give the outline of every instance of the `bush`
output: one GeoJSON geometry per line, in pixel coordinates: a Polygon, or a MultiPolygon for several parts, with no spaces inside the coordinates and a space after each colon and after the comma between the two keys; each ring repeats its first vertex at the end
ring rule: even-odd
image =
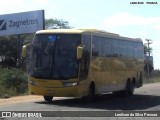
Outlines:
{"type": "Polygon", "coordinates": [[[23,94],[27,92],[27,74],[21,70],[16,68],[10,68],[12,69],[4,68],[2,69],[0,69],[0,97],[7,97],[23,94]]]}

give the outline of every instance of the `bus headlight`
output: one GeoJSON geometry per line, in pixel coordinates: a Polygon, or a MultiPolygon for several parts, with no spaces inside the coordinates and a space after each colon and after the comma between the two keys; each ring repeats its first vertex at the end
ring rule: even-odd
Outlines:
{"type": "Polygon", "coordinates": [[[28,83],[32,85],[38,86],[38,83],[34,81],[30,80],[28,80],[28,83]]]}
{"type": "Polygon", "coordinates": [[[78,84],[78,82],[65,82],[63,83],[64,87],[68,87],[77,86],[78,84]]]}

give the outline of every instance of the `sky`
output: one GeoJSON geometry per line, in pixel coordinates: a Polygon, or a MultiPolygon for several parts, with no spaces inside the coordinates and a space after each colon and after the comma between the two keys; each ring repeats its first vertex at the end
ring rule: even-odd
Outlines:
{"type": "Polygon", "coordinates": [[[92,28],[101,29],[110,32],[116,33],[122,36],[130,37],[135,38],[141,38],[146,44],[145,39],[151,39],[152,41],[151,47],[153,48],[153,52],[154,66],[155,69],[160,69],[160,46],[159,48],[160,42],[160,0],[0,0],[1,5],[0,10],[0,15],[7,14],[22,12],[38,10],[45,10],[45,18],[50,18],[63,19],[69,22],[69,25],[75,28],[92,28]],[[144,4],[131,4],[131,2],[144,2],[144,4]],[[146,4],[146,2],[156,2],[159,4],[146,4]]]}

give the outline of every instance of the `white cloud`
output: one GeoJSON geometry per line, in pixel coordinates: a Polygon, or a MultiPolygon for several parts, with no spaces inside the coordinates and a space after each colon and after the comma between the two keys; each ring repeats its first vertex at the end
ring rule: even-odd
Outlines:
{"type": "Polygon", "coordinates": [[[156,30],[160,30],[160,24],[156,25],[152,28],[158,29],[156,30]]]}
{"type": "Polygon", "coordinates": [[[141,31],[140,34],[142,36],[146,36],[147,34],[147,32],[145,31],[141,31]]]}
{"type": "Polygon", "coordinates": [[[120,13],[116,14],[106,19],[106,20],[104,24],[106,25],[104,26],[121,26],[136,25],[148,25],[157,23],[160,24],[160,17],[147,17],[149,18],[145,17],[147,18],[140,16],[135,16],[128,13],[120,13]]]}
{"type": "Polygon", "coordinates": [[[1,6],[2,8],[3,5],[7,5],[5,7],[9,5],[17,5],[21,4],[25,2],[24,0],[0,0],[1,6]]]}
{"type": "Polygon", "coordinates": [[[153,40],[151,45],[156,49],[160,50],[159,44],[160,46],[160,40],[153,40]]]}
{"type": "Polygon", "coordinates": [[[29,11],[40,10],[42,9],[45,10],[46,15],[45,15],[46,17],[49,13],[52,14],[53,17],[54,13],[53,12],[54,12],[57,7],[57,3],[56,0],[0,0],[1,5],[0,9],[0,13],[1,15],[5,14],[9,14],[23,12],[29,11]],[[53,3],[54,7],[48,7],[48,5],[52,5],[53,3]],[[52,12],[50,12],[50,11],[54,11],[52,12]]]}
{"type": "Polygon", "coordinates": [[[34,1],[36,5],[36,3],[39,5],[48,5],[49,3],[49,1],[47,0],[34,0],[33,3],[34,1]]]}
{"type": "Polygon", "coordinates": [[[28,8],[28,12],[30,7],[29,5],[28,5],[26,0],[0,0],[1,5],[0,9],[0,13],[1,15],[5,14],[9,14],[21,12],[25,12],[27,10],[25,8],[29,7],[28,8]]]}

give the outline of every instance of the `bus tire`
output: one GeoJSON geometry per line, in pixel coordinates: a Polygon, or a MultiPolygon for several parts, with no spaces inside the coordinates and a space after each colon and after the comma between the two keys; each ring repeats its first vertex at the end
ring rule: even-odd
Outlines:
{"type": "Polygon", "coordinates": [[[124,96],[128,97],[126,96],[132,96],[134,91],[135,86],[135,82],[128,80],[127,81],[126,88],[123,92],[124,96]]]}
{"type": "Polygon", "coordinates": [[[134,81],[130,81],[128,78],[126,85],[125,90],[113,92],[116,96],[121,97],[128,97],[133,95],[134,90],[135,86],[135,82],[134,81]]]}
{"type": "Polygon", "coordinates": [[[44,96],[44,100],[48,102],[52,102],[53,96],[44,96]]]}
{"type": "Polygon", "coordinates": [[[88,95],[84,97],[82,97],[82,100],[85,102],[89,102],[93,100],[95,96],[95,86],[93,82],[92,82],[90,86],[89,87],[88,91],[88,95]]]}

